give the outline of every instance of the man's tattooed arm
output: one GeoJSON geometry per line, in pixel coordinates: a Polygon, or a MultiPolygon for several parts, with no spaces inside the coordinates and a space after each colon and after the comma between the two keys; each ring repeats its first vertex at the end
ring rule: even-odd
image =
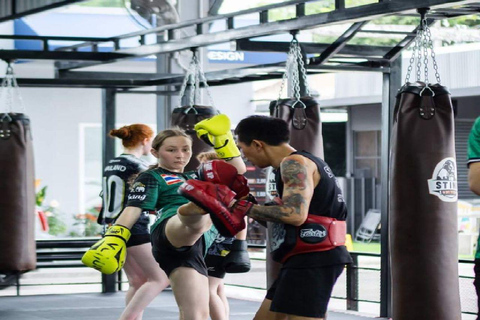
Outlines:
{"type": "Polygon", "coordinates": [[[284,185],[282,200],[284,205],[274,206],[254,206],[251,210],[248,215],[257,220],[280,222],[295,225],[301,225],[307,217],[309,204],[313,194],[313,174],[307,165],[307,160],[304,156],[293,155],[285,159],[280,166],[281,174],[284,185]]]}

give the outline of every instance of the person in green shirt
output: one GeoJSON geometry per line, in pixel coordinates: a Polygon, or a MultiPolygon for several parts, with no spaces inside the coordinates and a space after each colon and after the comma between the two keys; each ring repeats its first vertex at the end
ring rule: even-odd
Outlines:
{"type": "MultiPolygon", "coordinates": [[[[179,310],[181,320],[207,320],[209,316],[209,292],[207,267],[204,258],[207,250],[219,232],[213,227],[210,215],[178,193],[178,189],[188,180],[197,179],[197,171],[183,172],[192,155],[192,138],[181,129],[168,129],[161,132],[153,139],[151,153],[159,160],[157,165],[141,173],[130,186],[127,204],[115,224],[107,230],[105,237],[92,246],[82,257],[82,263],[106,274],[117,272],[123,267],[125,259],[125,244],[130,238],[130,230],[143,211],[157,211],[157,218],[151,229],[152,252],[155,259],[168,276],[179,310]]],[[[221,114],[199,122],[195,127],[198,136],[211,143],[219,157],[235,167],[235,175],[246,173],[246,168],[231,133],[230,121],[226,115],[221,114]]]]}
{"type": "MultiPolygon", "coordinates": [[[[468,174],[469,186],[472,192],[480,196],[480,117],[478,117],[474,123],[469,136],[467,154],[468,158],[467,163],[469,170],[468,174]]],[[[475,276],[474,285],[476,290],[477,296],[477,301],[479,313],[480,314],[480,236],[477,241],[477,248],[475,256],[474,268],[475,276]]],[[[477,320],[480,320],[480,316],[477,316],[477,320]]]]}

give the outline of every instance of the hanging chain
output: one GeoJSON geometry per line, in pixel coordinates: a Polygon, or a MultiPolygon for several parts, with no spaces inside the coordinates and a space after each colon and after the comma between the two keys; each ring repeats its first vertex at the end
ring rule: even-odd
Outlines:
{"type": "Polygon", "coordinates": [[[300,85],[300,72],[304,82],[305,88],[305,92],[307,96],[310,94],[308,84],[307,78],[307,74],[300,46],[297,39],[295,37],[291,42],[289,50],[285,67],[285,71],[282,78],[278,100],[280,100],[286,83],[289,77],[290,72],[293,86],[293,95],[296,100],[300,102],[300,92],[301,94],[300,85]]]}
{"type": "Polygon", "coordinates": [[[423,64],[424,81],[427,87],[429,84],[429,70],[428,66],[429,62],[429,57],[428,50],[430,50],[433,67],[435,71],[435,76],[438,84],[442,83],[438,71],[438,67],[434,50],[433,43],[431,36],[431,31],[428,25],[426,17],[422,16],[421,20],[420,25],[417,29],[417,33],[414,42],[414,46],[412,50],[412,55],[410,59],[405,80],[405,83],[409,82],[410,80],[411,73],[415,64],[415,58],[416,60],[416,80],[421,82],[422,64],[423,64]]]}
{"type": "Polygon", "coordinates": [[[301,50],[301,48],[298,42],[297,43],[297,58],[300,68],[300,70],[304,84],[305,88],[305,95],[308,96],[310,95],[310,92],[308,84],[307,76],[307,72],[305,68],[305,64],[303,60],[303,56],[301,50]]]}
{"type": "Polygon", "coordinates": [[[4,101],[5,98],[6,113],[14,112],[14,100],[16,96],[18,98],[19,106],[19,111],[23,113],[25,112],[25,107],[23,101],[16,78],[15,77],[13,68],[10,62],[7,65],[5,77],[2,82],[0,96],[0,101],[4,101]]]}
{"type": "Polygon", "coordinates": [[[441,79],[438,71],[438,67],[436,59],[436,56],[434,51],[433,42],[431,37],[431,33],[430,29],[427,24],[426,27],[426,33],[428,40],[428,47],[430,48],[431,52],[431,56],[433,65],[435,72],[435,76],[438,84],[441,84],[441,79]]]}
{"type": "MultiPolygon", "coordinates": [[[[187,86],[190,82],[191,75],[195,72],[195,64],[193,56],[190,62],[188,68],[186,71],[185,77],[184,77],[182,85],[179,94],[180,102],[181,104],[181,99],[184,97],[187,86]]],[[[193,106],[193,104],[190,105],[193,106]]]]}
{"type": "Polygon", "coordinates": [[[426,36],[426,32],[427,24],[426,18],[423,18],[421,22],[423,27],[423,31],[422,33],[423,37],[423,41],[422,46],[423,44],[424,67],[425,82],[428,86],[429,82],[428,65],[428,41],[426,36]]]}
{"type": "Polygon", "coordinates": [[[208,97],[213,108],[213,99],[208,85],[207,80],[198,57],[195,51],[193,51],[192,59],[191,60],[182,83],[182,85],[179,93],[180,101],[184,96],[188,85],[190,89],[189,96],[189,106],[192,107],[201,100],[200,88],[202,87],[200,85],[202,82],[207,92],[208,97]]]}
{"type": "Polygon", "coordinates": [[[201,98],[200,85],[199,67],[199,63],[197,57],[195,56],[196,63],[195,66],[195,73],[194,77],[195,81],[195,85],[194,96],[196,104],[202,104],[201,98]]]}
{"type": "MultiPolygon", "coordinates": [[[[415,37],[414,46],[412,50],[412,54],[409,63],[405,80],[405,83],[409,82],[411,74],[415,60],[415,55],[417,51],[417,42],[415,37]]],[[[417,32],[417,38],[418,36],[418,30],[417,32]]]]}
{"type": "Polygon", "coordinates": [[[300,100],[300,88],[299,73],[298,52],[296,46],[297,48],[298,43],[295,38],[295,42],[292,42],[294,48],[293,55],[294,53],[293,61],[291,65],[292,76],[293,88],[293,95],[297,102],[298,101],[300,100]]]}
{"type": "Polygon", "coordinates": [[[293,40],[292,40],[287,57],[286,63],[285,66],[285,71],[282,78],[282,82],[280,88],[279,96],[277,100],[280,100],[282,95],[285,84],[288,79],[288,75],[290,72],[290,68],[292,64],[291,60],[294,59],[294,53],[293,40]]]}
{"type": "Polygon", "coordinates": [[[209,86],[205,75],[201,64],[197,61],[198,68],[198,72],[200,80],[204,85],[208,97],[212,107],[214,107],[214,103],[213,98],[210,91],[210,87],[209,86]]]}
{"type": "Polygon", "coordinates": [[[189,106],[192,107],[194,106],[195,102],[195,92],[196,90],[195,83],[196,85],[195,80],[196,71],[195,56],[196,56],[195,52],[193,52],[192,63],[192,69],[190,74],[189,75],[189,80],[188,82],[190,87],[189,96],[189,106]]]}
{"type": "Polygon", "coordinates": [[[418,42],[417,47],[418,52],[417,53],[417,75],[416,79],[417,81],[421,81],[421,68],[422,60],[421,62],[422,54],[422,49],[423,41],[422,43],[423,31],[421,30],[420,29],[419,36],[416,40],[418,42]]]}

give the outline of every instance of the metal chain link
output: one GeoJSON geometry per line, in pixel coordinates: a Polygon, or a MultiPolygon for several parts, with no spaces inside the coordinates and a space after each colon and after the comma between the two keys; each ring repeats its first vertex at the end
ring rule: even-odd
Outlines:
{"type": "Polygon", "coordinates": [[[196,63],[195,74],[195,96],[194,94],[196,104],[202,104],[202,100],[201,96],[200,87],[199,65],[199,61],[197,59],[196,63]]]}
{"type": "MultiPolygon", "coordinates": [[[[412,50],[412,54],[409,63],[405,80],[405,83],[408,83],[410,80],[411,73],[413,69],[413,66],[415,62],[415,57],[417,49],[417,43],[416,38],[415,37],[414,46],[412,50]]],[[[417,38],[418,36],[418,30],[417,32],[417,38]]]]}
{"type": "Polygon", "coordinates": [[[294,56],[293,61],[291,65],[292,71],[293,92],[293,95],[297,102],[298,101],[300,100],[300,90],[299,75],[299,71],[297,51],[296,45],[298,44],[296,40],[295,43],[292,43],[294,47],[294,56]]]}
{"type": "Polygon", "coordinates": [[[307,76],[307,72],[305,68],[305,64],[303,60],[303,56],[301,50],[300,44],[297,41],[297,57],[300,68],[301,75],[304,82],[305,90],[305,94],[306,96],[310,96],[310,92],[308,84],[307,76]]]}
{"type": "Polygon", "coordinates": [[[307,74],[300,46],[297,39],[295,37],[291,42],[289,50],[285,67],[285,71],[282,78],[278,100],[276,101],[280,100],[285,86],[285,84],[289,77],[291,71],[291,78],[293,86],[293,95],[296,100],[300,102],[300,72],[305,85],[305,92],[307,96],[310,94],[308,85],[307,74]]]}
{"type": "Polygon", "coordinates": [[[195,102],[195,93],[196,89],[195,84],[195,77],[196,71],[195,58],[194,60],[195,54],[194,52],[194,57],[192,58],[193,65],[193,72],[189,74],[189,83],[190,87],[189,98],[189,106],[192,107],[194,106],[195,102]]]}
{"type": "Polygon", "coordinates": [[[200,102],[201,95],[200,94],[200,84],[203,83],[205,88],[207,92],[208,97],[213,107],[214,103],[207,81],[206,77],[204,73],[200,62],[196,53],[193,52],[192,58],[186,73],[179,93],[180,103],[184,96],[188,84],[190,86],[189,99],[189,106],[192,107],[194,106],[196,102],[200,102]]]}
{"type": "Polygon", "coordinates": [[[420,23],[420,26],[418,27],[416,36],[414,42],[414,46],[412,50],[412,55],[409,61],[409,64],[405,81],[407,84],[410,80],[411,73],[416,60],[416,75],[417,81],[421,81],[421,73],[422,65],[423,63],[424,82],[428,88],[429,82],[429,58],[428,49],[431,53],[430,56],[431,56],[436,79],[439,84],[441,83],[440,76],[438,72],[438,67],[434,50],[433,43],[431,36],[431,31],[428,25],[426,18],[423,18],[420,23]]]}
{"type": "Polygon", "coordinates": [[[25,113],[25,108],[22,96],[21,96],[19,88],[17,81],[15,77],[13,68],[10,63],[8,63],[6,71],[5,77],[2,82],[1,86],[0,99],[3,102],[5,98],[6,113],[14,112],[14,100],[16,96],[18,98],[19,106],[18,110],[22,113],[25,113]]]}
{"type": "Polygon", "coordinates": [[[189,82],[191,74],[193,73],[195,68],[195,64],[193,56],[189,64],[189,66],[187,70],[186,71],[181,88],[179,94],[180,104],[183,97],[184,97],[187,85],[189,82]]]}
{"type": "Polygon", "coordinates": [[[292,45],[293,41],[294,40],[292,40],[287,57],[286,63],[285,66],[285,71],[282,78],[282,82],[280,88],[279,96],[277,100],[277,101],[281,99],[281,95],[282,95],[285,84],[288,79],[290,71],[291,66],[292,64],[291,60],[294,59],[294,46],[292,45]]]}
{"type": "Polygon", "coordinates": [[[422,60],[421,62],[422,54],[422,46],[423,44],[422,39],[423,35],[423,31],[420,31],[419,36],[420,37],[415,40],[418,42],[417,47],[418,52],[417,53],[417,76],[416,81],[421,81],[421,66],[422,60]]]}
{"type": "Polygon", "coordinates": [[[434,71],[435,69],[435,76],[438,84],[441,84],[441,79],[438,71],[438,67],[436,59],[436,56],[434,51],[433,42],[431,37],[431,33],[430,29],[427,24],[426,27],[426,33],[428,40],[428,47],[429,47],[431,51],[431,55],[434,71]]]}
{"type": "Polygon", "coordinates": [[[203,71],[202,65],[200,63],[196,64],[198,65],[200,80],[203,83],[212,107],[214,107],[214,101],[210,91],[210,87],[209,86],[205,75],[203,71]]]}

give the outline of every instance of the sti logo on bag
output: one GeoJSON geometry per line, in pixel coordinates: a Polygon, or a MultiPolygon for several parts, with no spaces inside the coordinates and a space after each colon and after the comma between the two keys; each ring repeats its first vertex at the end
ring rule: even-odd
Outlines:
{"type": "Polygon", "coordinates": [[[432,175],[432,179],[428,180],[429,193],[436,196],[441,200],[445,202],[453,202],[457,201],[458,195],[457,188],[456,161],[453,157],[449,157],[442,160],[437,164],[432,175]]]}

